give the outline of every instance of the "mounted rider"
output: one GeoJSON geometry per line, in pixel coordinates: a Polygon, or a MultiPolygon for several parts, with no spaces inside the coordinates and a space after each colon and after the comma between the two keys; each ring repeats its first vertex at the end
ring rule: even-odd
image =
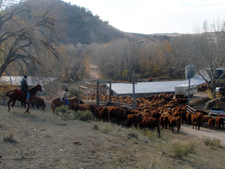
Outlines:
{"type": "Polygon", "coordinates": [[[24,75],[24,77],[21,81],[20,84],[20,91],[26,94],[26,102],[29,103],[30,93],[29,92],[29,88],[27,82],[27,75],[24,75]]]}
{"type": "Polygon", "coordinates": [[[70,91],[66,88],[63,92],[62,101],[63,101],[65,105],[69,105],[69,98],[67,94],[68,91],[70,91]]]}

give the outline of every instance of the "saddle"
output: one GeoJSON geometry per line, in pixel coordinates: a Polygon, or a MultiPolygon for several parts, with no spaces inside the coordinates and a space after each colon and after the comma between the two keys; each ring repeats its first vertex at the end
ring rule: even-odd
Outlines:
{"type": "Polygon", "coordinates": [[[18,93],[25,95],[27,94],[23,92],[18,89],[17,88],[18,93]]]}

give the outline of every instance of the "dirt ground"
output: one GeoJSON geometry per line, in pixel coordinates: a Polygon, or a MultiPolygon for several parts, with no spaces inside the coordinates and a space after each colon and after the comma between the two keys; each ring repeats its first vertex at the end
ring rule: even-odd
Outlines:
{"type": "Polygon", "coordinates": [[[59,117],[54,115],[50,110],[43,111],[31,110],[31,114],[24,114],[24,109],[16,108],[17,113],[7,112],[6,106],[0,106],[0,168],[7,169],[15,169],[20,168],[33,169],[46,168],[52,169],[73,168],[82,169],[129,168],[138,168],[142,169],[147,168],[209,168],[223,168],[225,164],[224,158],[225,142],[225,135],[224,131],[214,131],[204,128],[195,131],[191,126],[183,125],[179,134],[173,133],[168,130],[161,130],[161,137],[160,139],[155,131],[144,132],[133,128],[129,128],[112,123],[91,121],[85,122],[77,120],[75,121],[62,121],[59,117]],[[174,156],[171,146],[171,144],[175,139],[181,142],[192,141],[196,143],[195,152],[187,156],[180,158],[174,156]],[[217,147],[210,147],[205,145],[202,140],[203,137],[217,138],[221,140],[221,146],[217,147]]]}

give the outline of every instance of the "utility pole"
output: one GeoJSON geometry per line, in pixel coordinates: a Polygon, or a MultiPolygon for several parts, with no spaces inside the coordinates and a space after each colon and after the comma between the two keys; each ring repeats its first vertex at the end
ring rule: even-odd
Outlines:
{"type": "Polygon", "coordinates": [[[109,90],[109,103],[111,103],[111,80],[109,80],[110,89],[109,90]]]}
{"type": "Polygon", "coordinates": [[[190,84],[191,78],[193,78],[195,74],[196,68],[194,65],[191,64],[186,66],[185,71],[186,79],[188,79],[188,104],[186,105],[189,105],[190,101],[190,84]]]}
{"type": "Polygon", "coordinates": [[[133,99],[132,108],[135,109],[136,108],[135,101],[135,82],[134,69],[133,71],[132,79],[133,87],[133,99]]]}
{"type": "Polygon", "coordinates": [[[99,81],[97,81],[97,104],[99,107],[100,102],[99,104],[100,101],[99,96],[99,81]]]}
{"type": "Polygon", "coordinates": [[[188,87],[188,104],[187,104],[189,107],[190,99],[190,73],[188,71],[188,78],[189,82],[188,87]]]}

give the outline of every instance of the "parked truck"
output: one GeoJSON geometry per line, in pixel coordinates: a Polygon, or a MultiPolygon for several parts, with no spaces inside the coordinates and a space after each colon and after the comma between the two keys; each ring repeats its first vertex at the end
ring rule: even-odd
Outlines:
{"type": "Polygon", "coordinates": [[[220,94],[221,96],[225,96],[225,87],[216,87],[216,91],[215,89],[216,93],[216,94],[220,94]]]}
{"type": "Polygon", "coordinates": [[[225,110],[221,108],[211,108],[209,114],[209,115],[214,116],[218,116],[218,115],[222,117],[224,120],[225,122],[225,110]]]}

